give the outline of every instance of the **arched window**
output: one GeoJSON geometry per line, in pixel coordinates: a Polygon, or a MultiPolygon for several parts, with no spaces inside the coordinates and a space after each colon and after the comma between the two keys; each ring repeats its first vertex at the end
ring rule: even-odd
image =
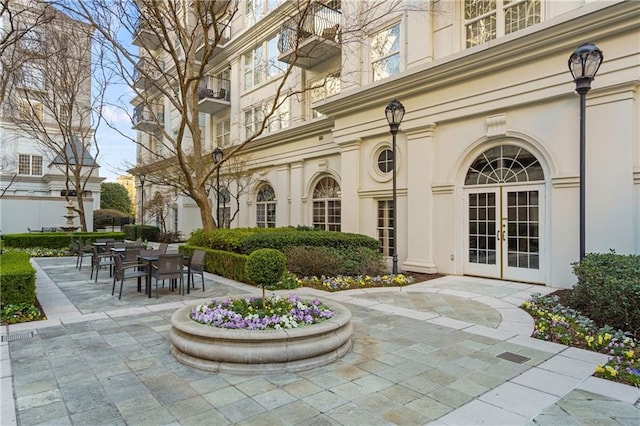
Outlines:
{"type": "Polygon", "coordinates": [[[325,230],[336,231],[341,231],[341,211],[340,188],[337,182],[332,177],[324,177],[317,183],[313,192],[313,227],[325,230]]]}
{"type": "Polygon", "coordinates": [[[263,184],[258,191],[256,200],[257,214],[257,227],[264,228],[271,228],[275,227],[276,221],[276,200],[275,193],[272,187],[267,184],[263,184]]]}
{"type": "Polygon", "coordinates": [[[490,185],[494,184],[539,181],[544,180],[544,172],[539,162],[533,154],[523,148],[512,145],[502,145],[490,149],[478,156],[469,169],[465,179],[465,185],[490,185]]]}

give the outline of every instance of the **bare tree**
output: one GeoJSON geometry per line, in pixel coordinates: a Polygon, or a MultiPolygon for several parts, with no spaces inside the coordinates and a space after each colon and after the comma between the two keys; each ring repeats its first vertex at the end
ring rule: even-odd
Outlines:
{"type": "MultiPolygon", "coordinates": [[[[216,87],[208,87],[210,64],[221,60],[216,57],[225,53],[217,47],[224,43],[238,10],[238,0],[201,1],[167,0],[163,1],[147,0],[69,0],[63,3],[67,9],[95,27],[108,43],[114,54],[113,66],[128,83],[134,94],[135,111],[132,118],[135,124],[152,123],[144,128],[149,134],[136,141],[139,151],[137,167],[131,171],[135,174],[144,174],[192,198],[199,208],[203,229],[210,230],[216,227],[209,195],[208,185],[217,169],[239,154],[277,120],[278,111],[290,97],[298,97],[327,83],[325,78],[311,87],[305,85],[303,73],[297,65],[318,51],[299,49],[305,42],[305,35],[313,31],[317,2],[310,0],[287,1],[280,10],[277,25],[286,20],[289,34],[287,47],[292,53],[287,64],[277,63],[263,63],[264,69],[271,70],[279,66],[271,91],[251,129],[243,136],[240,128],[235,128],[230,147],[226,147],[223,162],[214,163],[211,158],[212,147],[205,140],[199,120],[199,104],[203,90],[214,89],[219,99],[227,95],[229,88],[224,93],[219,78],[216,87]],[[130,32],[138,41],[139,51],[133,53],[121,40],[121,31],[130,32]],[[171,116],[171,130],[164,126],[164,115],[171,116]],[[169,104],[171,110],[169,114],[164,113],[164,101],[169,104]]],[[[338,43],[355,42],[376,22],[396,11],[399,1],[370,0],[355,8],[358,18],[351,20],[341,29],[339,23],[323,29],[322,37],[331,37],[338,43]]]]}
{"type": "Polygon", "coordinates": [[[35,140],[46,157],[52,158],[51,166],[60,170],[65,180],[65,197],[67,201],[72,199],[76,201],[75,211],[78,215],[82,231],[88,230],[83,200],[87,183],[97,176],[97,156],[99,152],[94,129],[100,124],[100,114],[93,114],[101,108],[109,77],[108,68],[103,66],[101,51],[92,47],[92,29],[89,25],[78,22],[59,12],[53,11],[55,21],[36,27],[42,37],[41,56],[22,63],[17,71],[16,86],[16,95],[7,100],[13,114],[12,120],[18,128],[35,140]]]}
{"type": "Polygon", "coordinates": [[[41,42],[42,42],[38,28],[52,21],[54,14],[50,5],[39,0],[0,0],[0,40],[0,103],[2,103],[12,87],[13,78],[22,65],[32,59],[42,57],[41,42]]]}

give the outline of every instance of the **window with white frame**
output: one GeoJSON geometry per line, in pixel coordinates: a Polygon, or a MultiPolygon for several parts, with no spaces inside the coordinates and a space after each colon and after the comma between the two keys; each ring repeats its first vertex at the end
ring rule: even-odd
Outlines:
{"type": "MultiPolygon", "coordinates": [[[[309,85],[311,103],[323,101],[330,97],[340,93],[341,87],[340,72],[330,74],[323,78],[312,81],[309,85]]],[[[324,116],[324,115],[312,109],[312,117],[315,118],[324,116]]]]}
{"type": "Polygon", "coordinates": [[[263,50],[262,46],[258,46],[249,52],[243,55],[244,61],[244,85],[246,90],[258,85],[262,82],[262,60],[263,50]]]}
{"type": "Polygon", "coordinates": [[[35,101],[30,102],[27,100],[20,100],[18,107],[18,116],[20,119],[27,120],[36,119],[43,122],[44,115],[44,111],[43,104],[39,102],[35,101]]]}
{"type": "Polygon", "coordinates": [[[378,200],[378,227],[377,225],[378,236],[381,246],[381,252],[387,256],[393,256],[394,237],[395,239],[393,221],[394,221],[393,206],[392,200],[378,200]]]}
{"type": "Polygon", "coordinates": [[[378,156],[377,161],[378,170],[383,173],[388,173],[392,171],[393,167],[393,151],[390,149],[385,149],[380,152],[378,156]]]}
{"type": "Polygon", "coordinates": [[[22,87],[26,89],[39,90],[45,90],[45,86],[44,71],[42,67],[38,65],[34,64],[24,64],[22,67],[22,87]]]}
{"type": "Polygon", "coordinates": [[[267,79],[273,78],[278,76],[283,73],[288,64],[278,61],[279,51],[277,46],[278,44],[278,34],[268,40],[266,44],[267,56],[267,62],[266,73],[267,79]]]}
{"type": "Polygon", "coordinates": [[[274,189],[268,184],[264,184],[259,188],[256,199],[257,219],[257,227],[262,228],[274,228],[276,225],[276,198],[274,189]]]}
{"type": "Polygon", "coordinates": [[[541,0],[464,0],[464,17],[466,48],[472,47],[541,22],[541,0]]]}
{"type": "Polygon", "coordinates": [[[278,102],[279,104],[273,114],[269,119],[268,127],[267,128],[267,132],[271,132],[283,129],[289,127],[290,121],[290,100],[291,99],[287,98],[278,102]]]}
{"type": "Polygon", "coordinates": [[[245,90],[250,89],[270,79],[280,76],[286,68],[286,64],[278,60],[279,51],[277,47],[278,35],[274,35],[263,43],[243,55],[244,61],[244,82],[245,90]]]}
{"type": "Polygon", "coordinates": [[[371,40],[371,58],[373,77],[373,81],[377,81],[383,79],[400,72],[400,23],[398,23],[374,35],[371,40]]]}
{"type": "Polygon", "coordinates": [[[336,181],[330,177],[323,177],[316,185],[313,192],[313,227],[324,230],[337,231],[341,231],[341,210],[340,187],[336,181]]]}
{"type": "Polygon", "coordinates": [[[18,163],[18,174],[23,175],[41,176],[43,172],[43,157],[39,155],[19,154],[18,163]]]}
{"type": "Polygon", "coordinates": [[[230,127],[231,127],[229,118],[216,122],[216,145],[220,147],[226,147],[230,146],[230,132],[231,134],[230,127]]]}
{"type": "Polygon", "coordinates": [[[253,25],[259,20],[277,7],[283,0],[245,0],[245,17],[248,25],[253,25]]]}
{"type": "Polygon", "coordinates": [[[59,108],[58,114],[58,118],[61,123],[65,123],[68,121],[69,117],[69,110],[68,106],[64,105],[60,105],[59,108]]]}
{"type": "Polygon", "coordinates": [[[262,104],[251,108],[244,110],[245,138],[248,138],[257,133],[260,128],[264,116],[262,108],[262,104]]]}
{"type": "Polygon", "coordinates": [[[42,52],[43,42],[44,38],[42,32],[35,28],[31,28],[27,30],[23,28],[21,31],[25,31],[20,40],[20,48],[32,52],[42,52]]]}

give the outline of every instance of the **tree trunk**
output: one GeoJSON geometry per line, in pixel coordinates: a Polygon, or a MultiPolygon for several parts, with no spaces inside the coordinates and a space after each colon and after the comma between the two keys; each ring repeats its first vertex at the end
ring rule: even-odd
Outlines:
{"type": "MultiPolygon", "coordinates": [[[[76,197],[77,207],[75,210],[79,216],[78,218],[80,223],[81,231],[83,232],[87,232],[87,227],[86,218],[83,200],[83,195],[81,190],[76,190],[76,197]]],[[[81,188],[81,186],[76,186],[76,188],[81,188]]]]}
{"type": "Polygon", "coordinates": [[[214,219],[213,214],[212,207],[207,196],[205,191],[194,191],[193,196],[192,197],[198,206],[201,214],[202,227],[204,231],[209,231],[217,229],[217,225],[214,219]]]}

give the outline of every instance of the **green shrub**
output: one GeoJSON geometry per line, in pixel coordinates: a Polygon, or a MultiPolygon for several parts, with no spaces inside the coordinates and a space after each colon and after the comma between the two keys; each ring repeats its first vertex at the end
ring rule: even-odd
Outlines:
{"type": "Polygon", "coordinates": [[[190,257],[195,249],[205,250],[205,261],[204,270],[236,281],[252,284],[246,275],[245,266],[248,256],[240,254],[217,250],[213,250],[205,247],[186,244],[179,247],[179,252],[190,257]]]}
{"type": "Polygon", "coordinates": [[[240,248],[243,241],[252,235],[259,232],[264,232],[265,230],[261,228],[238,228],[228,229],[224,228],[206,232],[200,229],[192,232],[188,240],[189,244],[205,247],[217,250],[222,250],[237,253],[243,253],[240,248]]]}
{"type": "Polygon", "coordinates": [[[262,248],[269,248],[284,251],[292,247],[301,246],[316,246],[337,249],[347,249],[352,248],[367,247],[375,251],[380,250],[379,241],[373,238],[364,235],[358,234],[327,231],[301,231],[291,228],[273,228],[260,232],[254,233],[246,237],[240,244],[239,251],[243,253],[248,254],[255,250],[262,248]]]}
{"type": "Polygon", "coordinates": [[[253,282],[262,288],[277,283],[282,277],[286,269],[286,259],[283,253],[276,249],[259,249],[252,252],[248,257],[245,268],[247,277],[253,282]]]}
{"type": "Polygon", "coordinates": [[[352,276],[361,275],[369,275],[374,276],[386,274],[386,266],[381,252],[367,247],[350,247],[348,248],[335,249],[336,254],[340,261],[340,269],[339,274],[352,276]]]}
{"type": "Polygon", "coordinates": [[[602,326],[606,325],[628,331],[637,336],[640,330],[640,255],[619,255],[612,251],[611,253],[595,253],[587,254],[581,262],[573,264],[573,270],[578,280],[572,291],[570,299],[571,306],[579,310],[586,316],[602,326]]]}
{"type": "Polygon", "coordinates": [[[145,225],[140,225],[130,224],[123,227],[124,234],[126,239],[133,241],[140,239],[146,241],[158,241],[160,234],[160,230],[157,226],[145,225]]]}
{"type": "Polygon", "coordinates": [[[20,248],[33,248],[35,247],[53,249],[69,249],[72,239],[80,238],[87,244],[92,242],[99,238],[112,238],[119,240],[124,238],[125,234],[121,232],[106,232],[102,233],[92,232],[79,232],[73,233],[54,232],[50,233],[35,233],[13,234],[3,235],[2,240],[5,247],[20,248]]]}
{"type": "Polygon", "coordinates": [[[121,211],[113,209],[99,209],[93,211],[93,225],[94,229],[103,228],[113,226],[123,226],[130,223],[134,218],[130,215],[121,211]]]}
{"type": "Polygon", "coordinates": [[[299,276],[314,276],[333,275],[340,269],[341,263],[339,258],[331,249],[323,247],[305,246],[287,248],[285,252],[287,270],[299,276]]]}
{"type": "Polygon", "coordinates": [[[29,254],[20,252],[8,252],[0,255],[0,293],[2,297],[2,305],[17,304],[25,303],[32,304],[35,302],[35,280],[36,272],[29,262],[29,254]]]}

